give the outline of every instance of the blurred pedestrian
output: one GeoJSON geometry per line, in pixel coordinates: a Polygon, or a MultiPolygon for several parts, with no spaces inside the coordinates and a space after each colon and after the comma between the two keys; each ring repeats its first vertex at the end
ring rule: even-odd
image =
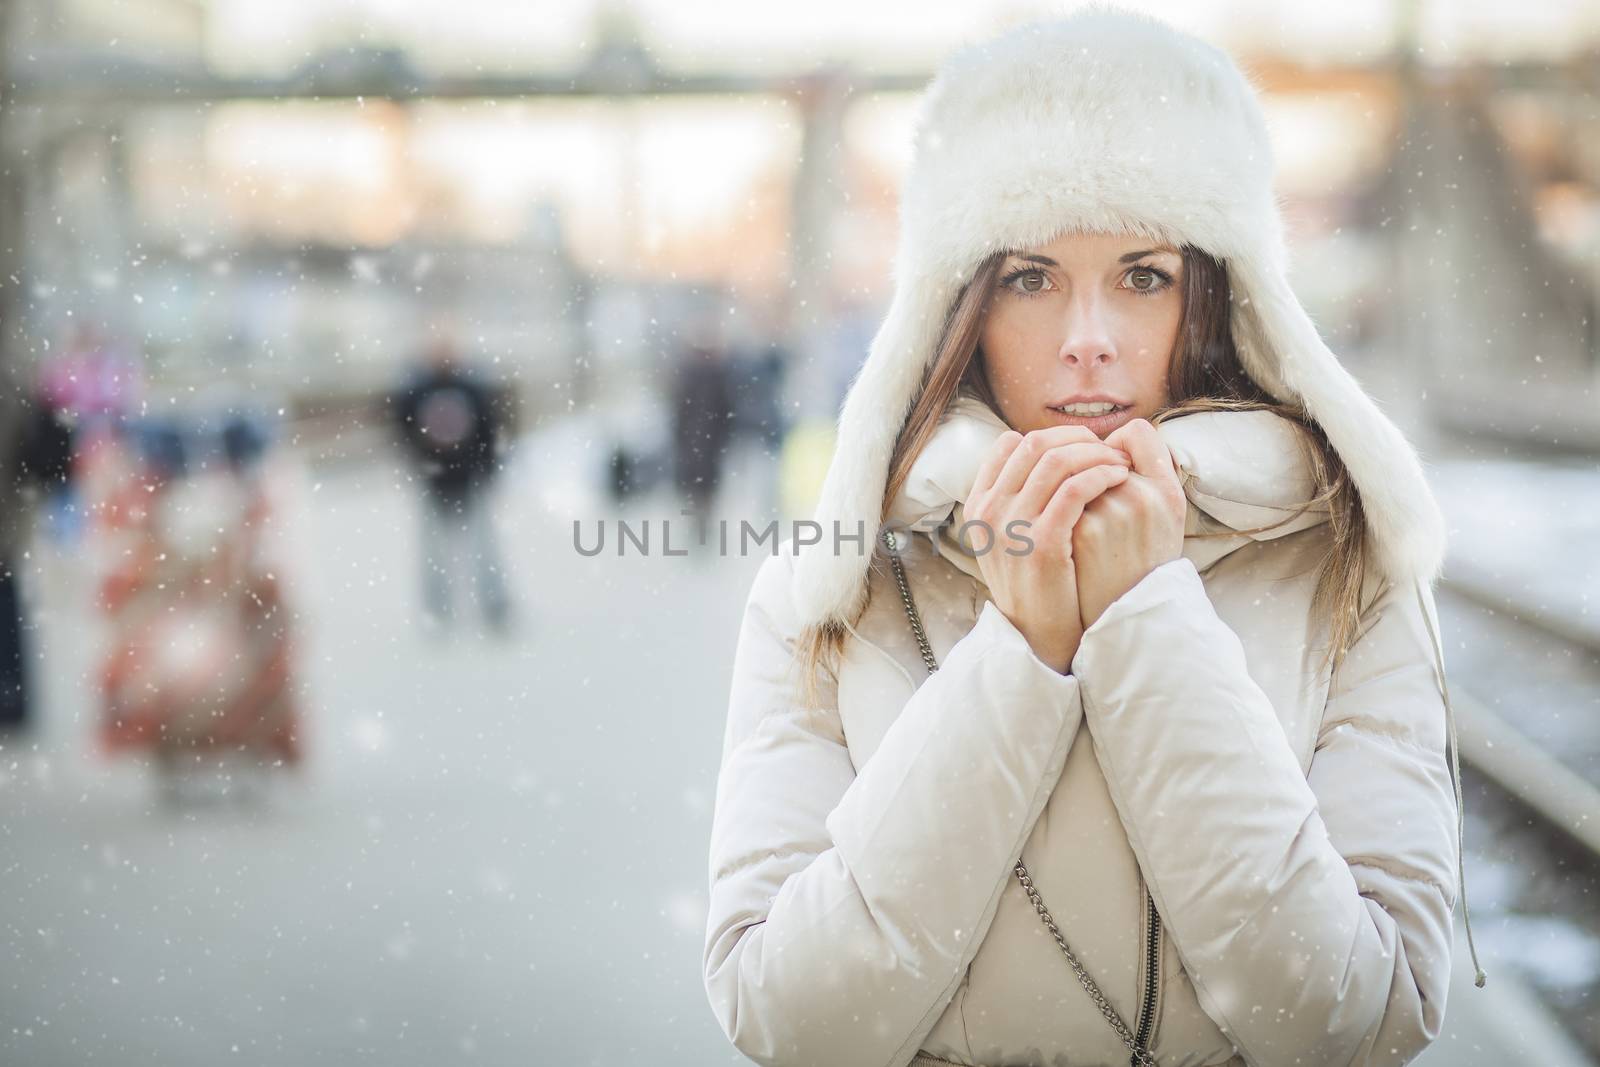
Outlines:
{"type": "MultiPolygon", "coordinates": [[[[709,522],[711,509],[721,482],[728,443],[732,428],[733,388],[726,359],[718,346],[703,340],[691,344],[682,355],[673,389],[673,461],[675,486],[698,524],[709,522]]],[[[692,539],[698,544],[699,528],[692,539]]]]}
{"type": "Polygon", "coordinates": [[[69,462],[62,477],[51,480],[46,505],[48,535],[56,544],[69,548],[76,546],[86,530],[84,475],[88,467],[108,458],[107,449],[114,445],[142,389],[140,368],[121,346],[89,324],[77,323],[58,355],[41,365],[37,392],[39,418],[48,417],[52,426],[40,425],[69,447],[69,462]]]}
{"type": "Polygon", "coordinates": [[[672,421],[668,409],[669,399],[652,390],[637,390],[626,395],[614,397],[604,411],[604,438],[610,442],[606,458],[605,480],[608,497],[614,506],[621,507],[641,496],[651,493],[670,476],[672,463],[672,421]]]}
{"type": "Polygon", "coordinates": [[[28,390],[8,375],[0,376],[0,727],[18,729],[30,726],[32,692],[29,665],[29,632],[26,604],[20,573],[39,503],[60,492],[71,474],[74,435],[65,415],[38,390],[28,390]]]}
{"type": "Polygon", "coordinates": [[[776,515],[779,505],[779,458],[789,425],[781,402],[789,352],[775,340],[743,352],[735,362],[733,418],[735,436],[744,440],[744,455],[751,457],[746,472],[757,478],[759,499],[765,515],[776,515]]]}
{"type": "Polygon", "coordinates": [[[0,373],[0,728],[20,728],[28,725],[30,690],[25,647],[23,610],[16,572],[27,531],[27,487],[24,472],[24,458],[30,409],[10,376],[0,373]]]}
{"type": "Polygon", "coordinates": [[[421,484],[421,555],[424,620],[430,629],[447,629],[454,619],[453,587],[460,573],[471,568],[478,607],[487,625],[496,633],[506,633],[511,623],[511,601],[490,507],[490,488],[500,468],[506,428],[505,411],[492,385],[462,359],[452,341],[440,340],[428,348],[422,364],[391,399],[391,417],[421,484]]]}

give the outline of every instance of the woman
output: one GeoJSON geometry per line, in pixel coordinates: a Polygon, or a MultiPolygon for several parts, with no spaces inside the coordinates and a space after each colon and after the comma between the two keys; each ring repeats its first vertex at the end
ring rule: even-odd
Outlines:
{"type": "Polygon", "coordinates": [[[749,597],[737,651],[712,831],[705,983],[719,1021],[740,1051],[766,1064],[1390,1064],[1412,1060],[1442,1028],[1459,866],[1459,788],[1452,790],[1448,706],[1430,588],[1443,556],[1442,523],[1412,448],[1325,348],[1288,286],[1265,127],[1252,89],[1224,54],[1145,16],[1097,9],[1007,33],[950,59],[925,97],[904,197],[895,299],[842,408],[838,445],[817,512],[823,540],[765,561],[749,597]],[[974,449],[972,413],[994,419],[995,435],[974,449]]]}

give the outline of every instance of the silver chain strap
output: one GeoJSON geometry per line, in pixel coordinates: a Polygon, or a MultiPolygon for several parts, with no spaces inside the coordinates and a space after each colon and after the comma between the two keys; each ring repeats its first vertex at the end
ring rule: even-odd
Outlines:
{"type": "MultiPolygon", "coordinates": [[[[1149,1051],[1138,1047],[1136,1036],[1127,1026],[1069,947],[1058,927],[1050,915],[1025,866],[1019,857],[1014,871],[1039,916],[1096,1006],[1117,1033],[1131,1054],[1130,1067],[1158,1067],[1157,1062],[1149,1051]]],[[[924,662],[930,675],[939,669],[910,591],[900,558],[898,544],[894,532],[886,529],[882,533],[905,610],[924,662]]]]}

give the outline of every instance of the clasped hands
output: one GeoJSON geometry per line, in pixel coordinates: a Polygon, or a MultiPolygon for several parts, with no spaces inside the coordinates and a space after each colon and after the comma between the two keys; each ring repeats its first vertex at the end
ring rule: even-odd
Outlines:
{"type": "Polygon", "coordinates": [[[1084,426],[1054,426],[1023,434],[1010,429],[993,442],[965,503],[963,535],[972,543],[992,600],[1028,641],[1036,656],[1061,673],[1067,672],[1084,632],[1115,601],[1160,565],[1181,556],[1187,503],[1171,453],[1149,420],[1135,418],[1101,439],[1084,426]]]}

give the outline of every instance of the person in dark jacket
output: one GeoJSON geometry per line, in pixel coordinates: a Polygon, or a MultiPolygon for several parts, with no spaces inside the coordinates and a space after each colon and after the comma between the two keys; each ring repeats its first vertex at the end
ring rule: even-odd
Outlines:
{"type": "Polygon", "coordinates": [[[680,364],[673,391],[673,464],[675,486],[700,524],[706,522],[721,481],[725,457],[732,428],[733,388],[727,363],[719,349],[711,344],[697,343],[687,349],[680,364]]]}
{"type": "Polygon", "coordinates": [[[751,467],[759,488],[761,505],[767,515],[776,515],[779,507],[779,458],[789,426],[782,404],[784,378],[789,358],[787,350],[774,340],[756,346],[744,352],[736,363],[734,398],[734,433],[745,440],[744,465],[751,467]]]}
{"type": "Polygon", "coordinates": [[[451,342],[439,340],[428,352],[424,365],[412,375],[391,401],[393,419],[422,486],[422,538],[424,607],[429,623],[447,626],[453,616],[452,584],[456,573],[469,561],[474,573],[476,597],[486,622],[499,633],[510,623],[510,601],[489,506],[489,488],[499,468],[504,422],[494,388],[463,362],[451,342]],[[462,548],[470,550],[471,561],[462,559],[462,548]]]}
{"type": "Polygon", "coordinates": [[[28,725],[31,693],[25,632],[26,627],[17,571],[28,533],[31,514],[26,455],[30,445],[30,428],[34,422],[24,394],[4,368],[0,366],[0,729],[22,729],[28,725]]]}

